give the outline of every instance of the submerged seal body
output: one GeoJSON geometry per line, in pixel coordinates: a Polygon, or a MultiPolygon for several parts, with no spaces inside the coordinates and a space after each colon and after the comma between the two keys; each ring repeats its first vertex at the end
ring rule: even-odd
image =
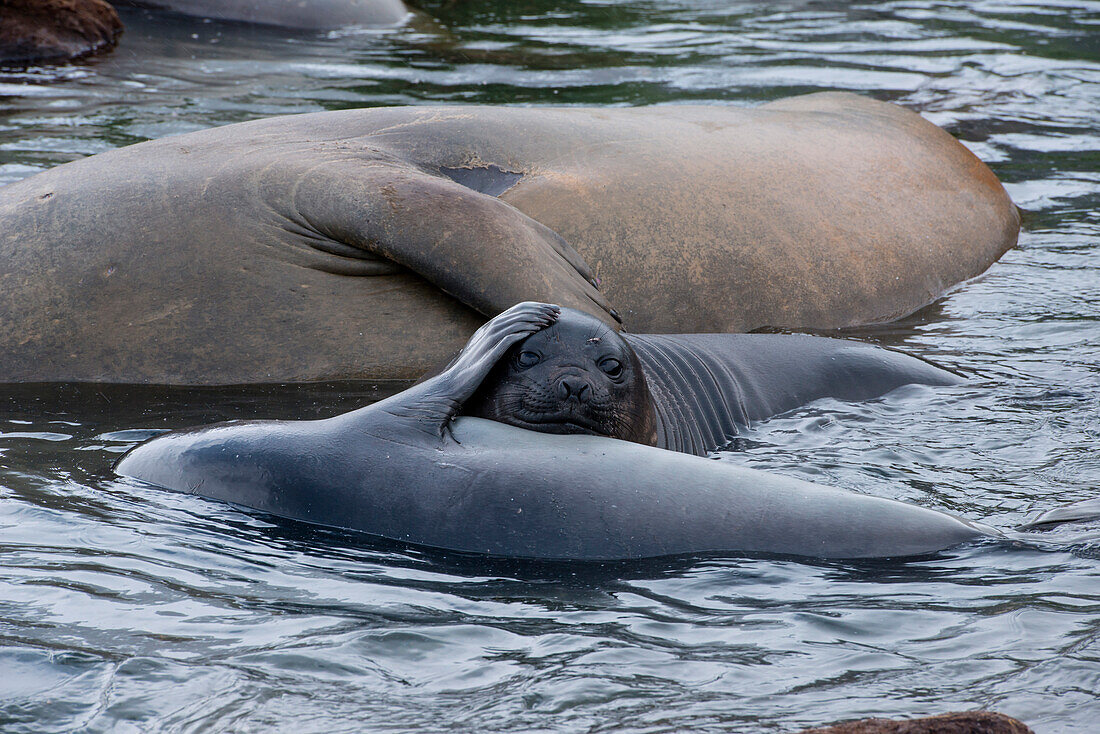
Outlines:
{"type": "Polygon", "coordinates": [[[123,5],[169,10],[182,14],[204,18],[282,26],[303,29],[332,29],[350,25],[383,26],[397,25],[408,16],[408,10],[400,0],[121,0],[123,5]]]}
{"type": "Polygon", "coordinates": [[[878,397],[905,384],[952,385],[962,381],[957,375],[910,355],[857,342],[813,336],[755,334],[643,335],[619,333],[588,314],[565,308],[555,323],[513,346],[494,367],[461,412],[546,433],[602,435],[701,456],[730,442],[743,426],[825,397],[854,401],[878,397]]]}
{"type": "Polygon", "coordinates": [[[613,324],[612,306],[631,332],[740,332],[767,326],[793,329],[828,328],[891,320],[928,304],[949,285],[978,274],[1016,241],[1017,212],[989,169],[944,131],[903,108],[851,95],[827,92],[751,108],[684,106],[630,109],[437,107],[363,109],[274,118],[165,138],[89,157],[0,188],[0,380],[218,384],[345,379],[414,379],[455,352],[485,319],[524,299],[553,302],[587,311],[613,324]]]}
{"type": "Polygon", "coordinates": [[[555,320],[556,308],[540,304],[521,304],[484,325],[446,371],[404,392],[360,410],[321,421],[240,422],[163,435],[134,449],[119,462],[116,472],[161,486],[233,503],[281,517],[356,530],[417,545],[516,558],[587,560],[617,560],[712,552],[777,554],[829,558],[901,557],[929,553],[996,533],[952,516],[890,500],[851,493],[658,448],[598,436],[537,433],[483,419],[456,416],[510,346],[555,320]]]}

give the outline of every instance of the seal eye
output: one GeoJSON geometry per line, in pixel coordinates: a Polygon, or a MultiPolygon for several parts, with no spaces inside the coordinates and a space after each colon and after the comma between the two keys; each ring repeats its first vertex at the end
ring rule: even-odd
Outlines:
{"type": "Polygon", "coordinates": [[[533,366],[539,363],[541,359],[540,355],[534,352],[525,350],[520,352],[517,356],[516,359],[518,366],[525,369],[533,366]]]}
{"type": "Polygon", "coordinates": [[[599,364],[600,369],[608,375],[614,378],[619,377],[622,373],[622,366],[620,362],[613,358],[608,358],[601,361],[599,364]]]}

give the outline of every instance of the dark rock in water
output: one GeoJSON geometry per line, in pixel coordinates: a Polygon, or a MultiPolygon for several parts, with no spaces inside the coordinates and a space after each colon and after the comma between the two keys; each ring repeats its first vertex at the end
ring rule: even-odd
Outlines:
{"type": "Polygon", "coordinates": [[[828,727],[804,730],[799,734],[1034,734],[1033,730],[1023,723],[1006,715],[985,711],[973,711],[969,712],[951,713],[931,717],[908,720],[867,719],[847,722],[828,727]]]}
{"type": "Polygon", "coordinates": [[[63,61],[113,48],[123,27],[118,15],[112,6],[103,0],[0,0],[0,64],[19,65],[42,61],[63,61]]]}

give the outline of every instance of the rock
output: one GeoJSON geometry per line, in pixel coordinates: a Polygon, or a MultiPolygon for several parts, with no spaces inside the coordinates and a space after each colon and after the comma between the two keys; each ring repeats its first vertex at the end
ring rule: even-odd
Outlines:
{"type": "Polygon", "coordinates": [[[123,27],[118,15],[112,6],[103,0],[0,0],[0,65],[22,65],[42,61],[64,61],[113,48],[123,27]]]}
{"type": "Polygon", "coordinates": [[[1033,730],[1018,720],[1002,714],[986,711],[971,711],[944,714],[925,718],[905,720],[891,720],[875,718],[846,722],[827,727],[808,729],[798,734],[1034,734],[1033,730]]]}

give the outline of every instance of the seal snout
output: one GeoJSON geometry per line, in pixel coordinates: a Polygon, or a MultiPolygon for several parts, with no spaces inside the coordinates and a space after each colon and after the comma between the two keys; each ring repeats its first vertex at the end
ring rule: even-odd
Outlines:
{"type": "Polygon", "coordinates": [[[591,386],[588,380],[579,375],[566,375],[561,378],[557,386],[557,394],[563,401],[571,399],[581,403],[588,403],[592,394],[591,386]]]}
{"type": "Polygon", "coordinates": [[[590,315],[564,307],[554,324],[529,336],[512,347],[508,355],[500,360],[465,407],[466,413],[545,433],[602,435],[652,445],[656,440],[653,407],[641,366],[631,348],[620,336],[590,315]]]}

